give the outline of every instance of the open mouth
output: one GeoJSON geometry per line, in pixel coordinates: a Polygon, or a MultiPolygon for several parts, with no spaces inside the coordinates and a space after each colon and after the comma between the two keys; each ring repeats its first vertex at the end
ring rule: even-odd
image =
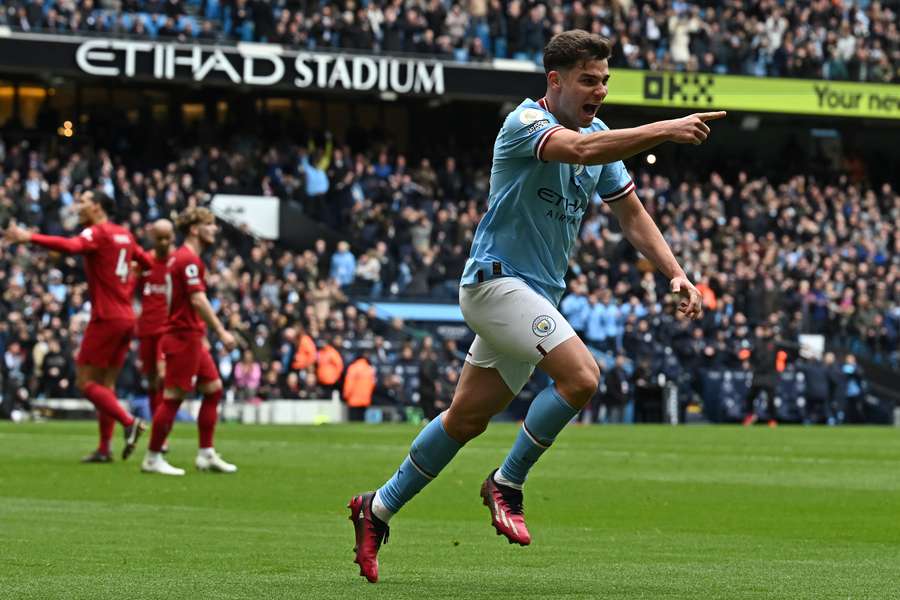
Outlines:
{"type": "Polygon", "coordinates": [[[584,104],[582,107],[583,115],[587,118],[594,118],[600,106],[599,104],[584,104]]]}

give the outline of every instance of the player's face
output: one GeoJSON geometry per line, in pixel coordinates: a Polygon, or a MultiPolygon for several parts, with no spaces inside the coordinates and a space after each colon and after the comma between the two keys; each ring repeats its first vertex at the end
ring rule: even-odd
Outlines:
{"type": "Polygon", "coordinates": [[[165,256],[169,253],[173,240],[173,232],[169,228],[164,230],[155,230],[153,235],[154,237],[154,248],[159,256],[165,256]]]}
{"type": "Polygon", "coordinates": [[[101,207],[93,200],[93,193],[89,191],[81,193],[75,205],[75,208],[78,214],[79,224],[83,226],[91,225],[95,222],[97,214],[101,207]]]}
{"type": "Polygon", "coordinates": [[[597,112],[608,93],[607,84],[610,76],[607,59],[586,61],[560,73],[559,79],[560,91],[560,109],[569,122],[578,123],[579,127],[586,127],[591,124],[597,112]]]}
{"type": "Polygon", "coordinates": [[[208,246],[214,243],[218,227],[214,220],[213,222],[201,223],[198,228],[198,235],[200,240],[204,245],[208,246]]]}

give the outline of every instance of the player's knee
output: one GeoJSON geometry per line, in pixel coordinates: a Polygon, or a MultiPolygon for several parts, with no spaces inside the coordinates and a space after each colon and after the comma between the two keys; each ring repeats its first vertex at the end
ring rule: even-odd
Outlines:
{"type": "Polygon", "coordinates": [[[79,392],[83,394],[88,384],[92,382],[92,379],[85,374],[80,372],[76,374],[75,385],[79,392]]]}
{"type": "Polygon", "coordinates": [[[584,363],[574,370],[566,377],[557,381],[557,387],[566,400],[578,407],[584,406],[595,393],[599,385],[600,371],[595,361],[589,361],[584,363]]]}
{"type": "Polygon", "coordinates": [[[163,400],[166,402],[180,402],[184,399],[188,392],[177,387],[164,387],[163,396],[163,400]]]}
{"type": "Polygon", "coordinates": [[[450,437],[463,444],[478,436],[486,430],[490,417],[485,417],[479,414],[466,413],[456,410],[452,407],[445,413],[443,422],[445,430],[450,437]]]}
{"type": "Polygon", "coordinates": [[[222,389],[223,387],[221,379],[217,379],[210,381],[203,384],[199,387],[200,392],[205,395],[212,394],[222,389]]]}

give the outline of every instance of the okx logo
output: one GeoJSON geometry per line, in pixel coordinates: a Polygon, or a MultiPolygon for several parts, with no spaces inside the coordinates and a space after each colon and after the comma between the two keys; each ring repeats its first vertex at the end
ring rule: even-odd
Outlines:
{"type": "Polygon", "coordinates": [[[671,74],[648,74],[644,76],[643,94],[644,100],[665,101],[681,104],[712,104],[714,100],[713,92],[714,82],[714,76],[706,74],[692,74],[675,73],[671,74]]]}

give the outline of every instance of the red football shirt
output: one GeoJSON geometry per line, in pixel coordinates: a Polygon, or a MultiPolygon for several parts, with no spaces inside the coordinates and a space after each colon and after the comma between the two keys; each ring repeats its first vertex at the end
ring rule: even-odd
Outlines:
{"type": "Polygon", "coordinates": [[[150,269],[143,270],[138,282],[142,307],[137,326],[137,333],[138,337],[157,335],[165,332],[168,318],[170,286],[167,267],[168,257],[162,260],[158,259],[155,253],[151,253],[150,257],[153,263],[150,269]]]}
{"type": "Polygon", "coordinates": [[[206,330],[206,324],[191,303],[190,298],[193,293],[198,291],[205,292],[205,267],[200,257],[188,247],[183,245],[176,250],[168,259],[168,272],[171,282],[171,291],[167,332],[174,333],[196,333],[203,334],[206,330]]]}
{"type": "Polygon", "coordinates": [[[33,234],[32,242],[54,250],[83,255],[91,303],[91,319],[97,321],[121,319],[134,319],[132,299],[135,282],[130,265],[133,259],[146,266],[146,255],[127,229],[110,222],[105,222],[85,228],[79,236],[71,238],[33,234]]]}

